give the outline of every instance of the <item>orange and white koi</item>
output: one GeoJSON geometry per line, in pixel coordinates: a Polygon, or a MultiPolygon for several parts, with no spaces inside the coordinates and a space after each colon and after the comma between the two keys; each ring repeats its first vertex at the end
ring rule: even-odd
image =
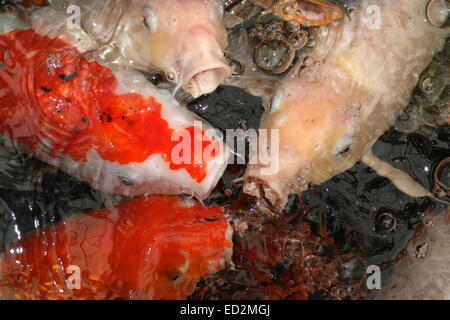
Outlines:
{"type": "Polygon", "coordinates": [[[99,60],[89,60],[80,53],[76,36],[62,27],[47,33],[43,25],[38,24],[31,28],[10,13],[1,17],[6,23],[1,27],[0,42],[0,135],[17,143],[29,153],[69,174],[89,183],[96,189],[126,196],[138,196],[146,194],[191,194],[200,199],[206,198],[221,176],[226,166],[228,148],[211,133],[212,128],[177,103],[170,93],[156,88],[139,73],[99,60]]]}

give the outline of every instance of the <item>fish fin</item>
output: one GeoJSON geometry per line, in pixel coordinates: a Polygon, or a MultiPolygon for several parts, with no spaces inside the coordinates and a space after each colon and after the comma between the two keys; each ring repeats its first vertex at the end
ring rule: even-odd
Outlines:
{"type": "Polygon", "coordinates": [[[378,158],[369,150],[362,158],[362,162],[374,169],[379,175],[387,178],[400,190],[406,194],[412,197],[430,197],[435,199],[431,192],[427,190],[414,180],[411,176],[404,172],[394,168],[387,163],[378,158]]]}

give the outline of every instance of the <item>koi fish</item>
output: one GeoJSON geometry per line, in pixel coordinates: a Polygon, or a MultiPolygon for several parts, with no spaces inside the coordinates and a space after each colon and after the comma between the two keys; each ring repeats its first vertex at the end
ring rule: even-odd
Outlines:
{"type": "Polygon", "coordinates": [[[178,104],[169,92],[157,89],[139,73],[101,60],[91,60],[80,53],[78,47],[87,43],[82,31],[76,33],[67,31],[66,27],[51,29],[47,24],[37,23],[31,28],[10,13],[0,18],[8,23],[1,26],[0,39],[0,134],[18,144],[27,152],[102,191],[132,197],[147,194],[190,194],[200,199],[205,199],[225,171],[228,149],[220,140],[215,140],[212,127],[178,104]]]}
{"type": "MultiPolygon", "coordinates": [[[[223,80],[231,75],[231,70],[224,56],[224,50],[227,46],[227,34],[223,22],[223,6],[218,0],[100,0],[96,1],[86,0],[68,1],[52,0],[52,4],[61,11],[67,11],[69,5],[78,4],[81,9],[81,22],[83,29],[91,39],[95,40],[99,53],[105,60],[133,68],[143,70],[155,69],[164,72],[168,80],[183,88],[195,98],[213,92],[223,80]]],[[[50,10],[40,10],[40,15],[55,15],[50,10]]],[[[49,21],[48,17],[42,17],[42,21],[49,21]]],[[[64,24],[66,19],[62,18],[64,24]]]]}
{"type": "Polygon", "coordinates": [[[0,297],[14,299],[185,299],[192,294],[198,281],[222,269],[231,258],[232,250],[231,234],[232,230],[226,219],[220,212],[220,207],[207,209],[191,199],[186,198],[153,196],[147,199],[143,197],[123,203],[113,208],[82,213],[56,225],[35,231],[8,245],[3,250],[3,257],[0,261],[0,297]]]}
{"type": "Polygon", "coordinates": [[[262,122],[262,128],[267,129],[270,136],[274,129],[280,134],[276,145],[269,143],[269,149],[272,154],[270,163],[260,163],[249,166],[246,175],[246,192],[269,200],[277,206],[283,206],[289,193],[305,190],[311,184],[320,184],[355,165],[360,160],[375,169],[377,173],[388,178],[402,191],[416,197],[433,196],[408,175],[391,167],[374,156],[371,150],[378,138],[391,126],[408,102],[422,72],[431,61],[434,54],[443,49],[446,37],[449,33],[450,28],[440,28],[448,18],[448,1],[407,0],[393,1],[383,0],[363,0],[350,3],[352,8],[349,16],[317,31],[317,46],[311,57],[312,65],[287,78],[273,99],[270,112],[262,122]],[[264,169],[269,166],[274,167],[274,161],[278,161],[276,174],[267,174],[264,169]]]}

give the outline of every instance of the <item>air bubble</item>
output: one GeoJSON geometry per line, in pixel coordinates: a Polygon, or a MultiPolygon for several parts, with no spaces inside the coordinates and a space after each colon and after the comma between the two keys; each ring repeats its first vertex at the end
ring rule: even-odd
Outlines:
{"type": "Polygon", "coordinates": [[[430,0],[430,1],[427,6],[426,10],[426,14],[429,22],[434,26],[439,28],[444,27],[447,23],[448,25],[450,7],[447,0],[430,0]]]}
{"type": "Polygon", "coordinates": [[[384,213],[379,214],[376,219],[376,227],[377,231],[384,232],[393,232],[397,229],[398,225],[398,218],[392,213],[388,212],[384,212],[384,213]]]}
{"type": "Polygon", "coordinates": [[[280,74],[284,72],[291,66],[293,61],[295,57],[295,52],[291,46],[285,41],[279,40],[274,40],[270,41],[265,41],[259,44],[255,50],[255,61],[258,66],[262,69],[270,73],[276,74],[280,74]]]}
{"type": "Polygon", "coordinates": [[[435,88],[434,80],[431,78],[426,78],[422,83],[422,88],[424,92],[428,94],[433,93],[433,92],[435,88]]]}

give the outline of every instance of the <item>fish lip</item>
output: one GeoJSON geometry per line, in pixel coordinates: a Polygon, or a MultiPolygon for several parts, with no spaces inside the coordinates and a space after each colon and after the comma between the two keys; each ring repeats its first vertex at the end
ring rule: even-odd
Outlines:
{"type": "Polygon", "coordinates": [[[190,93],[193,98],[197,98],[200,96],[211,93],[216,90],[219,85],[223,82],[223,80],[231,76],[231,69],[228,64],[222,61],[218,62],[207,66],[208,67],[203,66],[198,68],[192,69],[192,71],[187,72],[183,78],[186,79],[182,84],[183,88],[190,93]],[[219,81],[218,81],[212,85],[208,84],[209,88],[206,88],[198,85],[195,81],[197,77],[211,72],[221,72],[222,74],[218,77],[219,81]]]}
{"type": "Polygon", "coordinates": [[[270,204],[276,211],[280,211],[284,209],[286,205],[287,201],[287,196],[282,195],[268,184],[268,182],[258,178],[250,177],[246,179],[244,187],[243,192],[249,195],[256,197],[256,198],[266,200],[268,204],[270,204]]]}
{"type": "Polygon", "coordinates": [[[245,180],[243,192],[262,200],[266,201],[269,206],[276,212],[280,212],[285,209],[289,195],[294,194],[300,195],[310,187],[312,181],[298,174],[296,178],[292,180],[287,178],[281,178],[276,175],[263,177],[265,176],[258,175],[257,171],[247,171],[246,175],[244,179],[245,180]]]}

